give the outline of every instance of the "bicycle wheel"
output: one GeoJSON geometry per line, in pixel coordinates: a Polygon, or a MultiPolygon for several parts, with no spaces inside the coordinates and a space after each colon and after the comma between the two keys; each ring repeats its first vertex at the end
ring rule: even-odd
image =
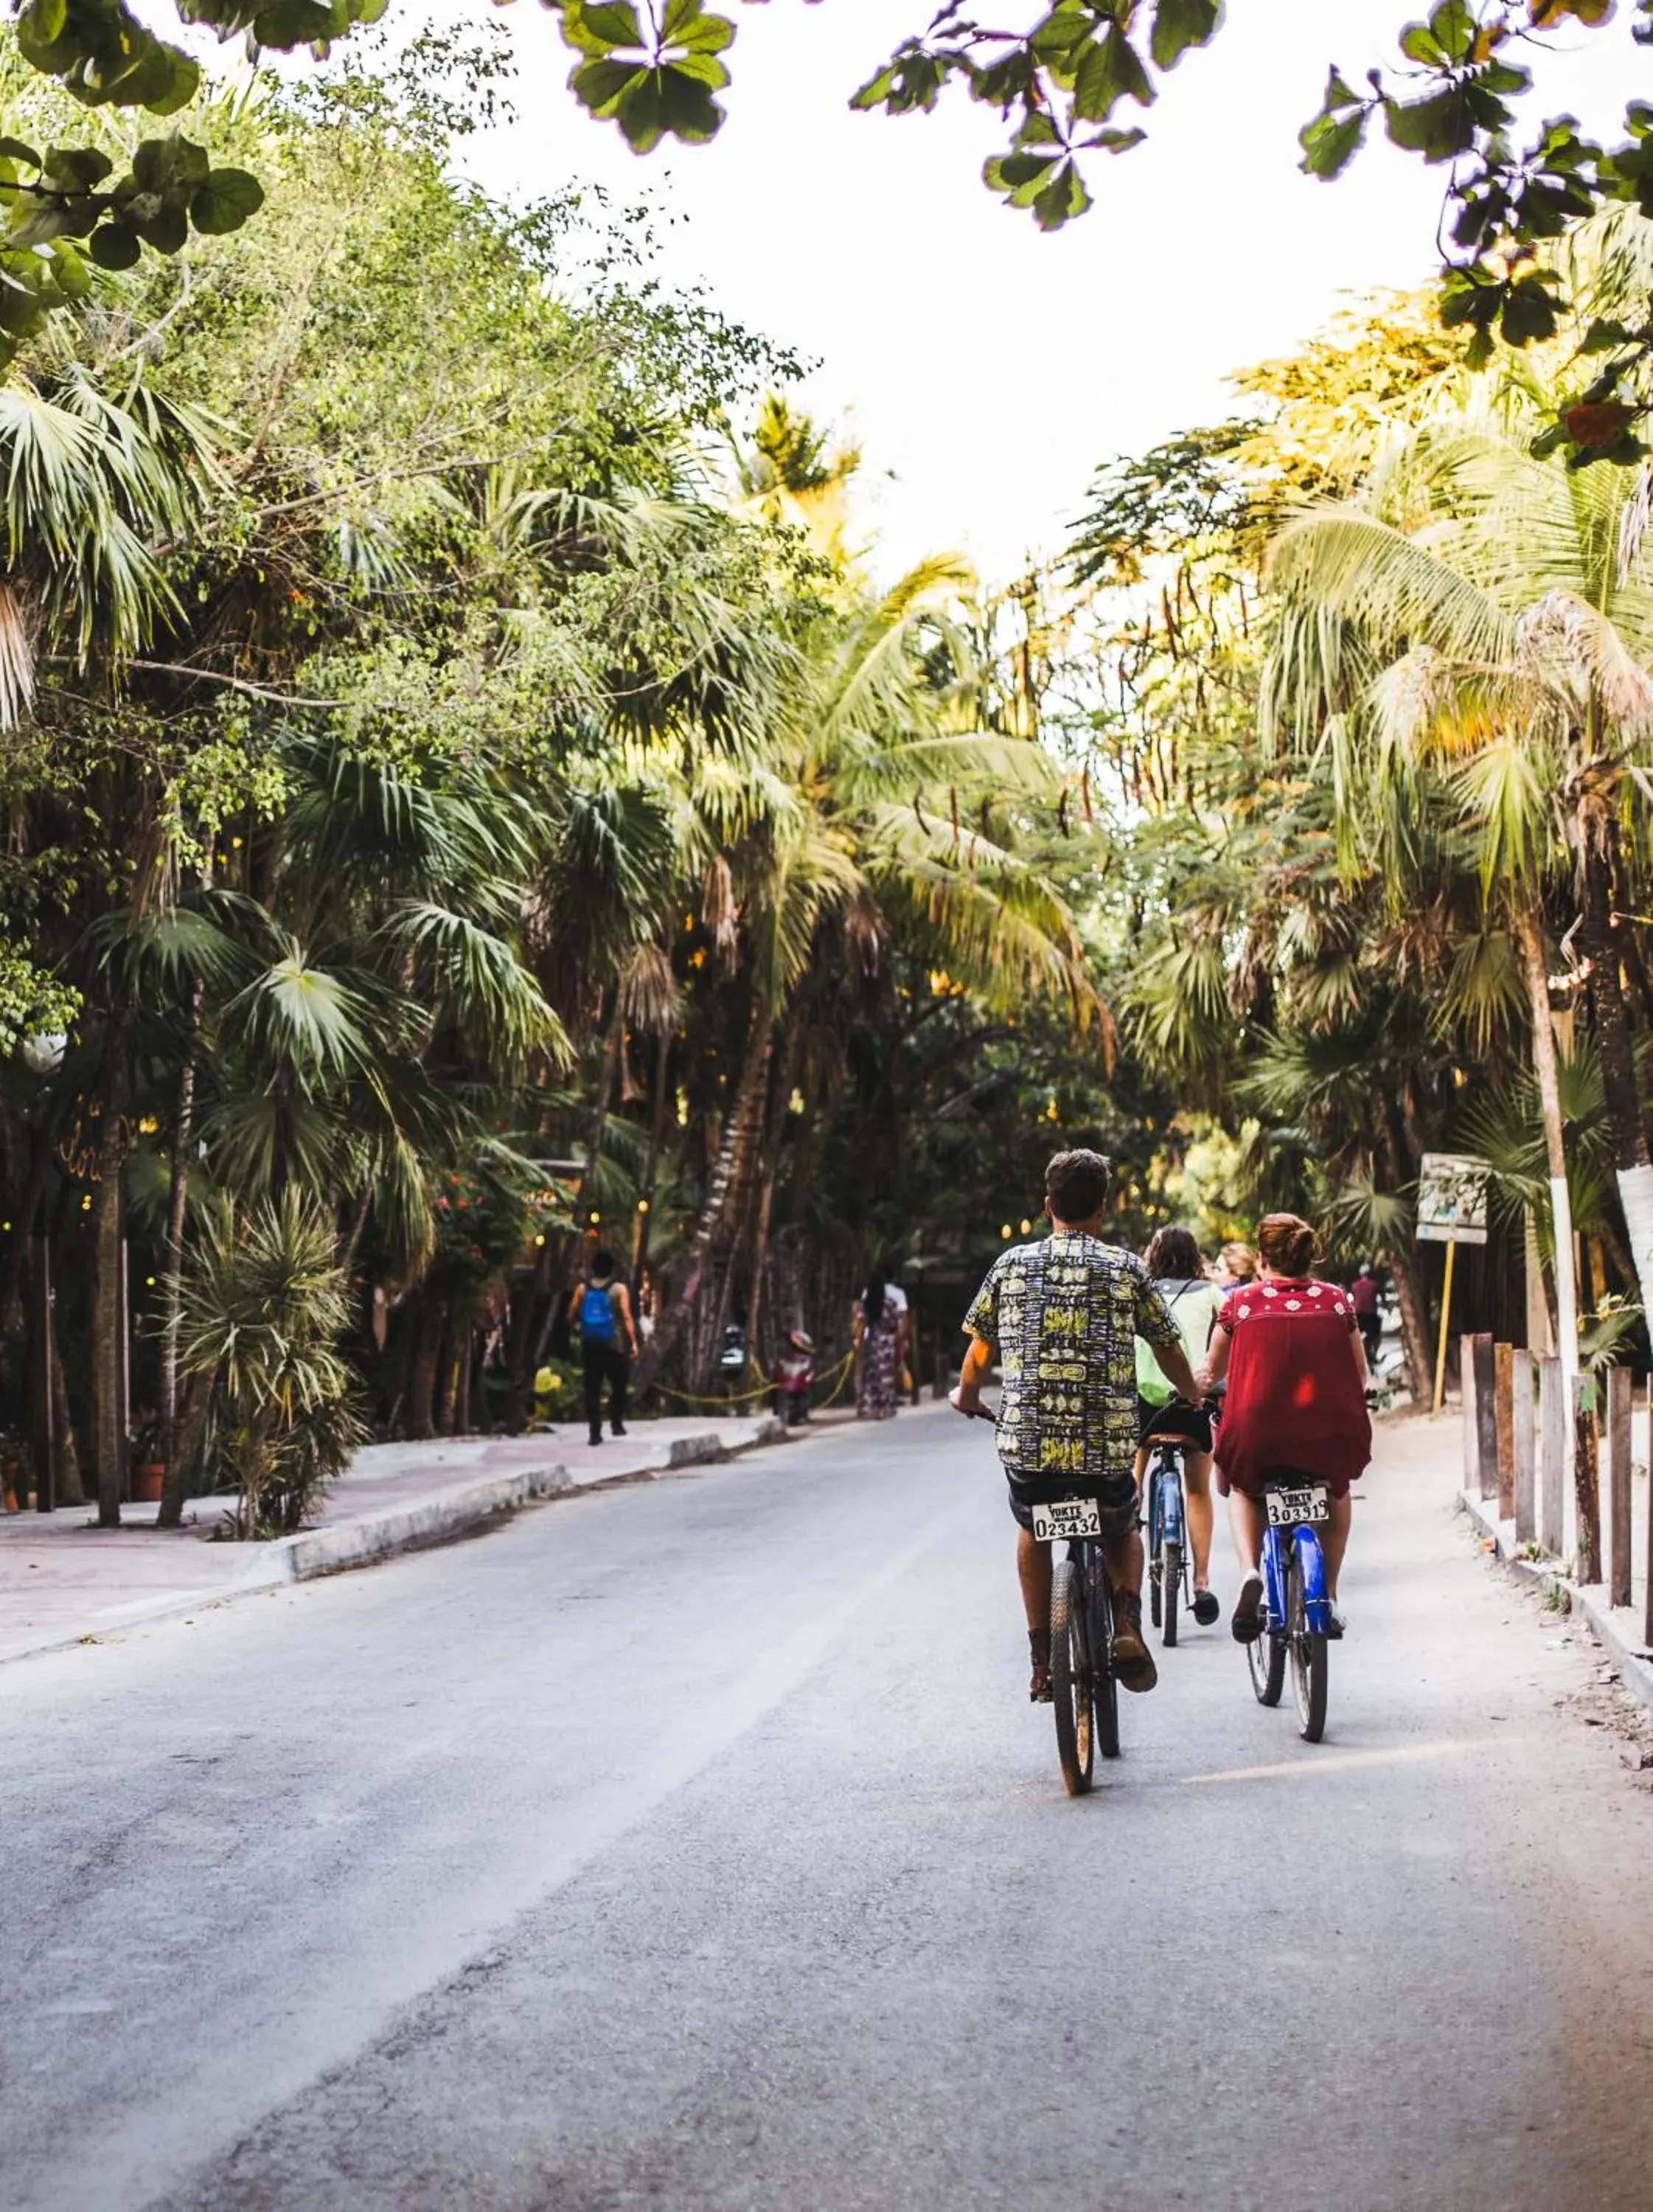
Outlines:
{"type": "Polygon", "coordinates": [[[1118,1686],[1113,1663],[1113,1623],[1111,1589],[1104,1565],[1097,1559],[1094,1565],[1090,1611],[1093,1709],[1098,1746],[1104,1759],[1114,1759],[1121,1755],[1118,1706],[1118,1686]]]}
{"type": "Polygon", "coordinates": [[[1285,1639],[1279,1632],[1279,1624],[1271,1622],[1264,1627],[1262,1633],[1247,1645],[1247,1656],[1254,1692],[1259,1703],[1267,1707],[1278,1706],[1283,1692],[1286,1657],[1285,1639]]]}
{"type": "Polygon", "coordinates": [[[1065,1559],[1054,1566],[1050,1624],[1050,1666],[1058,1750],[1064,1781],[1070,1795],[1083,1795],[1091,1789],[1094,1753],[1090,1652],[1082,1584],[1077,1565],[1065,1559]]]}
{"type": "Polygon", "coordinates": [[[1167,1649],[1176,1647],[1178,1633],[1178,1611],[1182,1589],[1182,1547],[1179,1542],[1168,1541],[1164,1547],[1163,1571],[1164,1589],[1164,1643],[1167,1649]]]}
{"type": "Polygon", "coordinates": [[[1149,1591],[1152,1625],[1157,1629],[1161,1626],[1164,1559],[1160,1533],[1163,1525],[1159,1479],[1157,1474],[1150,1477],[1148,1499],[1149,1546],[1149,1591]]]}
{"type": "Polygon", "coordinates": [[[1326,1637],[1309,1631],[1300,1577],[1294,1556],[1287,1570],[1288,1637],[1295,1698],[1303,1740],[1317,1743],[1322,1737],[1326,1719],[1328,1681],[1328,1657],[1326,1637]]]}

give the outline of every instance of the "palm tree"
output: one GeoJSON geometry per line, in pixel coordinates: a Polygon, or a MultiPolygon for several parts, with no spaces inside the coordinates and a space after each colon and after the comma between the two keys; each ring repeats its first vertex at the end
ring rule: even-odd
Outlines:
{"type": "MultiPolygon", "coordinates": [[[[1396,901],[1408,896],[1404,846],[1419,778],[1434,774],[1449,783],[1492,926],[1508,927],[1518,950],[1545,1123],[1562,1357],[1576,1364],[1577,1317],[1564,1126],[1552,1018],[1547,899],[1568,887],[1593,957],[1589,977],[1617,1139],[1620,1189],[1633,1220],[1653,1175],[1610,918],[1620,811],[1640,804],[1637,771],[1653,717],[1653,599],[1630,527],[1637,494],[1614,470],[1570,471],[1532,452],[1496,422],[1467,416],[1437,420],[1413,434],[1378,475],[1364,504],[1313,511],[1288,524],[1274,544],[1268,570],[1281,615],[1264,696],[1267,715],[1332,755],[1346,832],[1393,864],[1396,901]]],[[[1653,1312],[1653,1253],[1637,1243],[1644,1306],[1653,1312]]]]}

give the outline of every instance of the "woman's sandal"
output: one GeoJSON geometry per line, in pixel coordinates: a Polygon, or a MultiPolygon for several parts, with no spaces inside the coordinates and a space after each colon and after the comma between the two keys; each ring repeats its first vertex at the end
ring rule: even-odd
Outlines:
{"type": "Polygon", "coordinates": [[[1196,1622],[1203,1627],[1212,1626],[1220,1619],[1220,1604],[1214,1592],[1208,1588],[1195,1589],[1192,1607],[1196,1622]]]}
{"type": "Polygon", "coordinates": [[[1050,1680],[1049,1643],[1048,1633],[1028,1632],[1032,1668],[1029,1695],[1030,1703],[1052,1702],[1054,1695],[1050,1680]]]}

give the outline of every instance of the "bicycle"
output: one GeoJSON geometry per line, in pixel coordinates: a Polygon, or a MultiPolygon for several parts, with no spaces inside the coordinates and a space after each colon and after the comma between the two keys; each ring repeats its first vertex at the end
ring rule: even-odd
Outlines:
{"type": "MultiPolygon", "coordinates": [[[[1096,1752],[1110,1759],[1121,1756],[1117,1680],[1115,1669],[1112,1589],[1102,1549],[1100,1508],[1095,1498],[1074,1497],[1031,1507],[1033,1535],[1043,1542],[1067,1541],[1066,1558],[1053,1563],[1048,1662],[1059,1759],[1068,1794],[1082,1796],[1091,1790],[1096,1752]]],[[[970,1418],[995,1421],[994,1412],[985,1407],[965,1409],[970,1418]]]]}
{"type": "Polygon", "coordinates": [[[1182,1446],[1175,1441],[1163,1437],[1153,1441],[1145,1485],[1147,1510],[1150,1606],[1152,1626],[1162,1628],[1166,1649],[1177,1645],[1179,1604],[1192,1601],[1191,1566],[1188,1557],[1186,1501],[1182,1467],[1182,1446]]]}
{"type": "Polygon", "coordinates": [[[1271,1708],[1279,1703],[1289,1663],[1303,1740],[1321,1741],[1326,1722],[1328,1687],[1328,1635],[1332,1615],[1323,1555],[1314,1526],[1330,1518],[1329,1498],[1326,1485],[1287,1468],[1266,1472],[1262,1487],[1268,1518],[1261,1559],[1265,1607],[1263,1632],[1246,1647],[1254,1692],[1260,1703],[1271,1708]]]}
{"type": "Polygon", "coordinates": [[[1091,1789],[1096,1749],[1107,1759],[1120,1756],[1117,1678],[1115,1670],[1112,1588],[1102,1553],[1100,1510],[1095,1498],[1072,1498],[1032,1507],[1033,1533],[1040,1540],[1067,1540],[1067,1556],[1053,1565],[1049,1640],[1049,1665],[1059,1758],[1066,1787],[1072,1796],[1085,1794],[1091,1789]]]}

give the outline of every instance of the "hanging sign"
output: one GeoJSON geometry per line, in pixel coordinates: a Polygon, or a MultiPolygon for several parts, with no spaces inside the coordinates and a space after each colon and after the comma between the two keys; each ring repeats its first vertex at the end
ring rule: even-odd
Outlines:
{"type": "Polygon", "coordinates": [[[1416,1209],[1416,1236],[1419,1241],[1485,1245],[1487,1241],[1486,1209],[1490,1165],[1486,1160],[1469,1156],[1425,1152],[1421,1160],[1416,1209]]]}

